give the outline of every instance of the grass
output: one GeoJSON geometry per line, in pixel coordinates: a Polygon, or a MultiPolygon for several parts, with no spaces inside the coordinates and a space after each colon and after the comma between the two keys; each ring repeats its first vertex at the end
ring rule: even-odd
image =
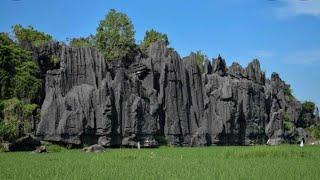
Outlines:
{"type": "Polygon", "coordinates": [[[0,179],[247,179],[318,179],[320,176],[320,146],[306,146],[302,149],[297,145],[293,146],[287,145],[275,146],[223,147],[187,148],[177,148],[163,147],[156,149],[111,149],[103,153],[86,153],[79,150],[68,150],[59,148],[53,145],[49,145],[48,150],[52,153],[44,154],[33,154],[29,152],[0,153],[0,179]]]}

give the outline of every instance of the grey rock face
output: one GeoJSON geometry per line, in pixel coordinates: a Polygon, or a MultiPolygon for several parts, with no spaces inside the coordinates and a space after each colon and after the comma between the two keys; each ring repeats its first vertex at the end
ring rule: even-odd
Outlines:
{"type": "Polygon", "coordinates": [[[261,71],[259,61],[254,59],[245,69],[235,62],[228,69],[225,60],[220,56],[212,62],[206,61],[202,75],[196,62],[196,58],[193,54],[182,60],[176,52],[167,48],[163,42],[156,42],[149,47],[147,58],[138,56],[132,60],[107,62],[98,51],[93,48],[72,48],[64,46],[54,49],[59,56],[60,62],[59,67],[46,72],[45,97],[41,110],[41,120],[37,129],[37,136],[49,141],[56,141],[71,144],[98,144],[105,147],[110,146],[136,146],[138,142],[144,147],[153,147],[158,145],[156,137],[160,135],[165,137],[169,144],[185,146],[201,146],[215,144],[227,144],[244,145],[271,142],[285,142],[290,138],[284,125],[284,117],[289,117],[289,123],[295,124],[298,120],[302,105],[295,99],[291,100],[284,92],[286,85],[277,74],[273,74],[270,80],[266,79],[265,74],[261,71]]]}
{"type": "Polygon", "coordinates": [[[104,152],[106,149],[102,146],[97,144],[93,144],[95,145],[92,145],[88,147],[83,148],[83,151],[88,152],[93,152],[97,153],[104,152]]]}
{"type": "Polygon", "coordinates": [[[36,149],[36,147],[41,145],[40,141],[38,140],[34,137],[30,135],[26,135],[18,139],[11,143],[3,143],[2,146],[4,147],[5,151],[31,151],[36,149]]]}

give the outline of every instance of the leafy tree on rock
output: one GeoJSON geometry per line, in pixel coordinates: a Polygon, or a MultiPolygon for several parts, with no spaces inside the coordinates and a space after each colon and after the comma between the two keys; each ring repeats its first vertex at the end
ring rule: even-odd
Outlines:
{"type": "Polygon", "coordinates": [[[97,41],[97,46],[104,55],[107,60],[119,60],[129,56],[135,46],[135,42],[134,35],[135,31],[132,23],[128,16],[125,14],[112,9],[106,16],[104,20],[101,20],[98,28],[97,29],[96,39],[97,41]]]}
{"type": "Polygon", "coordinates": [[[146,51],[146,50],[150,45],[151,44],[157,41],[164,41],[167,47],[169,45],[169,41],[167,35],[154,30],[154,29],[149,30],[151,31],[146,31],[144,39],[141,45],[141,49],[144,51],[146,51]]]}
{"type": "Polygon", "coordinates": [[[35,62],[32,61],[30,52],[27,51],[18,46],[12,41],[8,41],[9,37],[2,35],[0,38],[0,42],[11,42],[4,44],[0,44],[0,99],[8,99],[13,97],[26,98],[33,99],[37,95],[40,85],[41,81],[35,77],[38,71],[38,67],[35,62]]]}
{"type": "Polygon", "coordinates": [[[77,38],[72,38],[69,43],[69,46],[74,47],[94,47],[96,45],[96,41],[95,36],[91,35],[85,38],[83,37],[77,38]]]}
{"type": "Polygon", "coordinates": [[[197,51],[195,54],[196,61],[201,73],[203,73],[204,69],[204,63],[207,58],[207,56],[201,51],[197,51]]]}
{"type": "Polygon", "coordinates": [[[27,47],[34,46],[38,46],[42,44],[46,43],[52,40],[52,36],[49,35],[39,31],[35,30],[32,26],[27,26],[29,27],[25,28],[21,25],[19,24],[14,26],[13,27],[13,32],[17,40],[19,45],[25,48],[27,47]]]}
{"type": "Polygon", "coordinates": [[[41,83],[41,80],[37,78],[38,68],[37,64],[33,61],[32,61],[30,52],[17,45],[14,41],[9,38],[8,34],[4,33],[0,33],[0,104],[0,139],[9,140],[13,140],[26,132],[30,132],[30,123],[32,120],[33,113],[38,107],[37,105],[28,103],[26,103],[37,97],[41,83]]]}
{"type": "Polygon", "coordinates": [[[308,127],[315,123],[314,121],[316,121],[315,114],[314,114],[316,106],[315,107],[315,103],[308,101],[304,101],[306,102],[302,103],[302,108],[298,122],[298,126],[303,127],[303,128],[308,127]]]}

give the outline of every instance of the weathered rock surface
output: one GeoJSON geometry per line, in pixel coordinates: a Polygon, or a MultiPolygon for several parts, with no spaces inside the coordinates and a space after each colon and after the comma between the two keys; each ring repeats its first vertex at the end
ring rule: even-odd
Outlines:
{"type": "Polygon", "coordinates": [[[47,149],[45,145],[41,145],[41,146],[37,148],[37,149],[32,152],[36,153],[47,153],[47,149]]]}
{"type": "Polygon", "coordinates": [[[97,153],[104,152],[106,149],[102,146],[97,144],[93,144],[95,145],[92,145],[88,147],[83,148],[83,151],[88,152],[93,152],[97,153]]]}
{"type": "Polygon", "coordinates": [[[40,141],[36,139],[36,138],[31,135],[26,135],[14,141],[15,142],[2,143],[3,148],[4,146],[5,151],[30,151],[34,150],[39,146],[41,145],[40,141]]]}
{"type": "Polygon", "coordinates": [[[132,60],[107,62],[95,48],[72,48],[65,46],[51,46],[51,52],[60,59],[60,66],[46,71],[45,82],[45,97],[41,110],[41,119],[37,129],[37,135],[45,140],[79,145],[84,144],[98,144],[102,146],[136,146],[137,142],[146,147],[157,146],[157,136],[164,136],[170,144],[186,146],[199,146],[215,144],[225,144],[244,145],[271,142],[288,142],[291,136],[285,134],[288,130],[284,130],[284,115],[289,116],[289,123],[295,124],[298,120],[302,105],[297,100],[289,98],[283,91],[287,85],[280,78],[278,74],[273,74],[270,80],[265,78],[265,73],[261,71],[259,61],[254,59],[245,69],[235,62],[228,68],[224,59],[220,56],[211,62],[205,61],[204,73],[201,72],[196,62],[196,56],[192,54],[182,60],[176,52],[166,47],[164,43],[158,42],[151,45],[145,58],[138,56],[132,60]]]}

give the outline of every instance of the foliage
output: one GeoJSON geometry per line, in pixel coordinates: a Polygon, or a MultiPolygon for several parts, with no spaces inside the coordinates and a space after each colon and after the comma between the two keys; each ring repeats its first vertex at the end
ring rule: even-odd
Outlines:
{"type": "Polygon", "coordinates": [[[309,113],[313,114],[315,110],[315,103],[309,101],[305,101],[302,105],[302,112],[305,113],[309,113]]]}
{"type": "Polygon", "coordinates": [[[172,148],[164,147],[153,149],[110,149],[104,153],[86,153],[80,150],[68,150],[55,153],[50,153],[46,155],[33,154],[28,152],[10,153],[0,153],[0,179],[47,179],[52,176],[56,179],[81,179],[84,177],[89,177],[93,179],[318,179],[320,176],[319,166],[320,158],[320,146],[306,146],[302,149],[297,145],[282,145],[278,146],[218,147],[186,148],[172,148]]]}
{"type": "Polygon", "coordinates": [[[283,90],[284,94],[289,97],[290,102],[291,101],[295,99],[294,98],[291,87],[290,85],[286,85],[284,89],[283,90]]]}
{"type": "Polygon", "coordinates": [[[315,113],[314,115],[315,109],[315,105],[314,103],[309,101],[304,101],[306,102],[302,103],[302,110],[301,110],[299,118],[297,124],[299,127],[303,127],[304,128],[309,127],[314,124],[315,124],[315,113]]]}
{"type": "Polygon", "coordinates": [[[104,20],[100,21],[99,27],[97,29],[96,39],[97,41],[97,46],[104,55],[107,60],[118,60],[123,59],[128,56],[129,56],[132,50],[135,45],[134,41],[134,28],[132,23],[128,16],[125,14],[112,9],[106,16],[104,20]]]}
{"type": "Polygon", "coordinates": [[[10,140],[9,141],[13,140],[17,137],[16,128],[15,122],[7,123],[9,122],[4,122],[0,121],[0,139],[6,140],[10,140]]]}
{"type": "Polygon", "coordinates": [[[164,135],[158,134],[157,133],[154,137],[157,142],[161,145],[168,145],[167,139],[166,139],[164,135]]]}
{"type": "Polygon", "coordinates": [[[60,58],[55,55],[51,55],[50,60],[50,62],[54,65],[52,66],[57,67],[60,63],[60,58]]]}
{"type": "Polygon", "coordinates": [[[28,98],[32,99],[36,96],[40,87],[40,80],[35,77],[38,72],[38,67],[35,62],[32,61],[31,56],[29,52],[16,45],[13,41],[8,41],[6,36],[0,36],[0,41],[4,41],[8,42],[4,44],[0,44],[0,99],[8,99],[14,97],[24,98],[28,98]]]}
{"type": "Polygon", "coordinates": [[[26,28],[22,27],[22,25],[18,24],[12,27],[13,29],[14,34],[19,44],[20,45],[24,47],[25,46],[31,45],[35,46],[39,46],[52,40],[52,37],[49,35],[42,32],[40,32],[36,30],[31,26],[29,26],[26,28]]]}
{"type": "Polygon", "coordinates": [[[39,80],[36,76],[38,72],[38,67],[35,63],[31,61],[27,61],[17,66],[16,71],[17,72],[15,76],[15,83],[16,93],[17,97],[24,98],[32,99],[36,97],[37,97],[41,83],[40,78],[39,80]]]}
{"type": "Polygon", "coordinates": [[[291,122],[285,121],[283,122],[284,124],[284,129],[285,131],[289,131],[293,129],[295,127],[293,123],[291,122]]]}
{"type": "Polygon", "coordinates": [[[203,53],[201,52],[203,51],[197,51],[195,54],[196,61],[201,73],[205,72],[204,71],[204,63],[207,58],[207,56],[203,53]]]}
{"type": "Polygon", "coordinates": [[[91,35],[89,37],[83,38],[85,37],[76,38],[72,38],[69,43],[69,46],[72,47],[94,47],[96,43],[95,40],[95,36],[91,35]]]}
{"type": "Polygon", "coordinates": [[[26,132],[30,132],[31,131],[31,127],[30,123],[32,119],[33,114],[39,107],[38,105],[34,104],[32,104],[24,103],[16,98],[11,98],[13,99],[3,100],[2,102],[3,106],[2,113],[3,117],[2,126],[2,131],[0,131],[0,137],[3,137],[3,139],[8,140],[12,140],[18,137],[26,132]]]}
{"type": "Polygon", "coordinates": [[[320,140],[320,126],[313,126],[315,127],[310,127],[307,129],[312,137],[313,137],[318,140],[320,140]]]}
{"type": "Polygon", "coordinates": [[[46,146],[47,152],[51,153],[55,153],[60,152],[67,151],[67,148],[63,146],[56,144],[54,144],[50,142],[41,142],[46,146]]]}
{"type": "Polygon", "coordinates": [[[153,29],[149,30],[151,31],[146,31],[144,39],[141,45],[141,49],[144,51],[146,51],[146,50],[150,45],[151,44],[157,41],[164,41],[167,47],[169,45],[169,41],[167,35],[165,33],[161,33],[156,31],[153,29]]]}
{"type": "Polygon", "coordinates": [[[13,44],[13,42],[11,38],[10,40],[9,34],[4,32],[1,32],[0,35],[0,44],[4,45],[8,45],[13,44]]]}
{"type": "Polygon", "coordinates": [[[290,123],[290,118],[288,113],[286,111],[283,116],[283,121],[284,129],[285,131],[289,131],[293,129],[295,127],[293,123],[291,121],[290,123]]]}
{"type": "Polygon", "coordinates": [[[38,105],[34,104],[25,103],[21,101],[16,98],[11,98],[13,99],[3,100],[4,107],[3,112],[4,117],[4,121],[25,121],[29,120],[30,116],[32,116],[33,112],[39,107],[38,105]]]}
{"type": "Polygon", "coordinates": [[[290,120],[290,119],[289,115],[286,111],[283,116],[283,121],[285,122],[289,122],[290,120]]]}

